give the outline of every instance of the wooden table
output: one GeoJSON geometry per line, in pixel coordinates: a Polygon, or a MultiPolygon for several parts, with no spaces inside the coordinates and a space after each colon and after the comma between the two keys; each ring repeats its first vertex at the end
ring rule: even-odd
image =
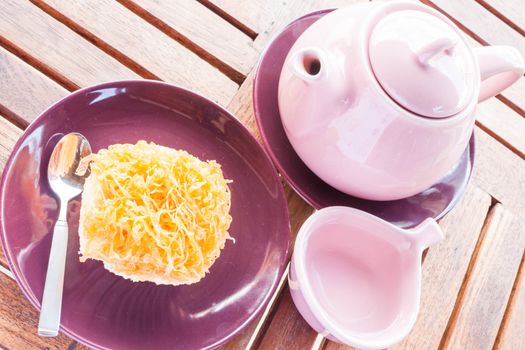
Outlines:
{"type": "MultiPolygon", "coordinates": [[[[257,136],[251,101],[252,82],[257,59],[273,35],[291,19],[318,8],[333,7],[356,1],[292,0],[199,0],[101,0],[79,1],[51,0],[2,0],[0,6],[0,163],[2,168],[15,142],[30,122],[51,103],[79,88],[110,80],[145,78],[162,80],[192,89],[217,101],[232,112],[257,136]]],[[[525,217],[525,77],[502,94],[479,105],[476,132],[477,157],[473,178],[461,202],[440,222],[447,239],[428,251],[423,262],[423,281],[421,309],[417,323],[409,336],[394,348],[431,349],[439,348],[462,349],[525,349],[525,276],[524,271],[525,217]]],[[[426,4],[436,8],[451,18],[471,39],[472,45],[507,44],[515,46],[525,56],[525,3],[521,0],[424,0],[426,4]]],[[[341,349],[345,347],[319,337],[303,320],[295,309],[284,278],[279,289],[261,318],[224,347],[228,349],[249,348],[272,349],[341,349]]],[[[63,335],[53,339],[39,338],[36,334],[38,313],[23,296],[14,280],[3,255],[0,259],[0,348],[11,349],[51,348],[57,349],[85,348],[63,335]]],[[[286,187],[294,234],[313,209],[286,187]]]]}

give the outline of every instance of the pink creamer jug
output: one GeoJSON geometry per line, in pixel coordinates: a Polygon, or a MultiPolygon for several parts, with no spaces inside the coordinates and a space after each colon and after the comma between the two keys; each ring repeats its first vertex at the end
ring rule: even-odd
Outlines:
{"type": "Polygon", "coordinates": [[[385,349],[398,342],[408,334],[416,321],[420,303],[421,285],[421,257],[424,249],[443,240],[443,233],[435,221],[429,218],[416,227],[409,229],[402,229],[368,213],[353,208],[333,206],[321,209],[307,219],[298,232],[290,267],[289,282],[290,290],[294,303],[305,320],[318,332],[332,340],[362,349],[385,349]]]}
{"type": "Polygon", "coordinates": [[[473,131],[477,103],[497,94],[521,77],[525,69],[524,59],[515,48],[504,46],[471,48],[466,38],[453,23],[437,11],[423,4],[405,1],[374,2],[349,6],[333,11],[317,21],[303,33],[290,50],[280,76],[278,96],[279,108],[286,134],[298,155],[313,172],[331,186],[351,195],[374,200],[393,200],[411,196],[425,190],[453,169],[465,150],[473,131]]]}

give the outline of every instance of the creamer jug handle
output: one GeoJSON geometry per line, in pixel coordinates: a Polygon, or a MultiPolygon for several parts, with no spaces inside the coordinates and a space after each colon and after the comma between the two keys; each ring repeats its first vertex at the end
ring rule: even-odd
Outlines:
{"type": "Polygon", "coordinates": [[[422,250],[430,246],[439,242],[444,239],[444,234],[437,222],[431,218],[427,218],[419,225],[412,229],[408,230],[409,234],[410,240],[415,244],[422,250]]]}
{"type": "Polygon", "coordinates": [[[479,63],[481,83],[480,88],[480,93],[478,99],[479,102],[483,101],[498,94],[518,80],[524,74],[525,68],[525,63],[523,58],[519,51],[515,48],[510,46],[486,46],[473,49],[476,55],[479,63]]]}

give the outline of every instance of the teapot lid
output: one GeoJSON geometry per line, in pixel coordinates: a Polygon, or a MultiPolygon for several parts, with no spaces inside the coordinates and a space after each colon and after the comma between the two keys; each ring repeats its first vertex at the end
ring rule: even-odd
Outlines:
{"type": "Polygon", "coordinates": [[[381,86],[390,97],[407,110],[425,117],[436,118],[445,118],[453,115],[465,108],[471,99],[479,76],[476,72],[476,63],[468,45],[454,27],[436,15],[419,10],[400,10],[384,16],[375,26],[370,36],[369,49],[370,62],[375,76],[381,86]]]}

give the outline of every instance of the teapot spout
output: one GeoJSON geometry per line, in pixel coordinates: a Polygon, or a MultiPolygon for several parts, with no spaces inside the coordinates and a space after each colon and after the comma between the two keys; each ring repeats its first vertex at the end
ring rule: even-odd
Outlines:
{"type": "Polygon", "coordinates": [[[411,241],[422,250],[435,244],[440,242],[444,238],[444,234],[440,227],[435,220],[431,218],[428,218],[421,223],[421,224],[414,228],[410,230],[410,234],[409,236],[411,241]]]}
{"type": "Polygon", "coordinates": [[[291,64],[292,72],[299,78],[306,82],[313,82],[320,79],[325,73],[326,68],[325,66],[326,62],[324,53],[321,49],[314,47],[309,47],[298,50],[291,58],[291,64]]]}

